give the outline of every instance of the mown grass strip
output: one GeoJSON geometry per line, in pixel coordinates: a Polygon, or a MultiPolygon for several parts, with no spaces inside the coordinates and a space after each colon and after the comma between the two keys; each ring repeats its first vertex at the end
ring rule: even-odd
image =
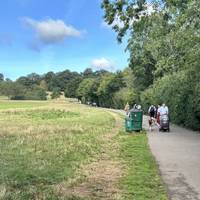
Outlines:
{"type": "Polygon", "coordinates": [[[123,199],[128,200],[168,200],[166,190],[159,174],[158,167],[152,155],[148,145],[148,140],[145,132],[141,133],[128,134],[122,130],[119,135],[121,148],[120,151],[120,157],[123,161],[123,164],[125,168],[125,173],[123,177],[120,181],[120,185],[123,189],[124,193],[123,195],[123,199]]]}

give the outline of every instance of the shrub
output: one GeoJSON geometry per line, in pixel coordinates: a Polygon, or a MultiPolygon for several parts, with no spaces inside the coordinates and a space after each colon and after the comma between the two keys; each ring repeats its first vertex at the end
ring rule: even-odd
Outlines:
{"type": "Polygon", "coordinates": [[[127,102],[131,105],[134,105],[138,100],[138,96],[135,91],[128,88],[123,88],[121,89],[113,95],[115,96],[113,98],[114,107],[120,109],[124,108],[124,107],[127,102]]]}
{"type": "Polygon", "coordinates": [[[59,88],[55,88],[52,93],[51,96],[52,99],[55,99],[60,97],[61,93],[60,89],[59,88]]]}
{"type": "Polygon", "coordinates": [[[42,89],[37,88],[35,89],[26,91],[25,95],[25,99],[28,100],[47,100],[47,93],[42,89]]]}
{"type": "Polygon", "coordinates": [[[177,124],[182,125],[195,130],[200,130],[200,84],[196,82],[198,80],[191,76],[190,71],[183,71],[169,75],[168,75],[157,81],[156,81],[152,87],[144,91],[141,95],[141,99],[143,106],[146,111],[150,104],[159,104],[164,102],[168,105],[170,112],[170,117],[173,122],[177,124]]]}

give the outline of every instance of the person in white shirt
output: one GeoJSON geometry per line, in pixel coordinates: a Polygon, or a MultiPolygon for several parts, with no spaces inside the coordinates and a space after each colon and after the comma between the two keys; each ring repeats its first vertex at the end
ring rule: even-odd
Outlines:
{"type": "Polygon", "coordinates": [[[161,107],[159,109],[160,116],[164,115],[168,115],[169,114],[169,110],[167,106],[163,103],[161,107]]]}
{"type": "Polygon", "coordinates": [[[156,117],[156,123],[159,129],[160,129],[160,110],[161,106],[159,105],[157,106],[156,117]]]}

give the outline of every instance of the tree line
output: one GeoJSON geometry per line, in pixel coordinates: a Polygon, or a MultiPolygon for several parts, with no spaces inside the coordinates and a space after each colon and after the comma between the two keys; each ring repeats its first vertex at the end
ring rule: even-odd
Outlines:
{"type": "Polygon", "coordinates": [[[89,102],[94,102],[98,105],[104,107],[123,108],[127,101],[132,105],[135,103],[141,104],[145,112],[150,104],[160,104],[164,102],[167,104],[170,110],[170,117],[173,122],[196,130],[200,130],[200,47],[200,0],[161,0],[157,1],[153,0],[103,0],[102,7],[105,13],[104,18],[117,34],[117,40],[122,43],[124,38],[128,39],[128,44],[126,49],[130,54],[128,68],[114,73],[104,70],[94,71],[88,67],[83,73],[72,72],[68,70],[59,73],[49,72],[43,75],[39,75],[34,73],[17,79],[16,81],[4,80],[3,75],[0,75],[0,94],[8,96],[12,99],[46,99],[46,91],[52,91],[52,98],[58,97],[62,91],[66,97],[77,98],[84,103],[89,102]]]}
{"type": "Polygon", "coordinates": [[[4,80],[3,74],[0,74],[0,95],[4,95],[14,100],[47,100],[47,91],[51,92],[51,96],[53,99],[59,97],[63,92],[67,98],[75,98],[79,99],[83,103],[94,103],[102,107],[123,108],[126,103],[134,104],[138,100],[138,96],[134,90],[133,84],[134,76],[131,69],[127,68],[122,71],[111,72],[104,70],[93,71],[91,68],[86,68],[84,72],[80,73],[67,70],[57,73],[51,72],[41,75],[34,73],[30,74],[26,76],[19,77],[16,81],[12,81],[9,79],[4,80]]]}
{"type": "Polygon", "coordinates": [[[153,0],[104,0],[102,4],[105,13],[104,18],[107,23],[112,26],[113,30],[117,33],[117,38],[119,42],[123,42],[124,35],[128,40],[128,44],[127,49],[130,53],[129,66],[133,71],[134,77],[134,85],[140,100],[145,110],[151,104],[159,104],[164,102],[170,107],[170,115],[173,122],[196,130],[200,130],[200,47],[200,0],[161,0],[157,1],[153,0]],[[115,23],[117,19],[121,23],[115,23]]]}

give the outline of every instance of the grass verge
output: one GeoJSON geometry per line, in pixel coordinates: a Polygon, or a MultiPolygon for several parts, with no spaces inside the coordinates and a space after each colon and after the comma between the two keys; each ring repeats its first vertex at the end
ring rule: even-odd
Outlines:
{"type": "Polygon", "coordinates": [[[124,192],[123,199],[128,200],[168,200],[166,190],[159,174],[158,167],[149,148],[148,144],[148,140],[145,132],[141,133],[136,133],[128,134],[122,130],[119,135],[119,140],[121,148],[120,151],[120,159],[122,160],[124,168],[124,175],[120,181],[120,187],[122,187],[124,192]]]}

